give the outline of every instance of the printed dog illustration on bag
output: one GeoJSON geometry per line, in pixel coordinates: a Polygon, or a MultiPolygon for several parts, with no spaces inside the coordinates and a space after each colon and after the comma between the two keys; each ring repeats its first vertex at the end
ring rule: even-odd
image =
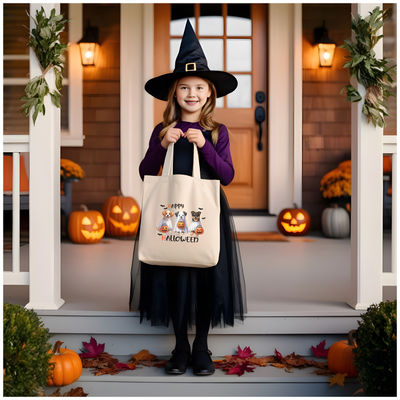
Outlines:
{"type": "Polygon", "coordinates": [[[173,230],[173,227],[171,219],[173,215],[174,215],[172,211],[168,210],[164,210],[162,213],[163,217],[162,219],[156,228],[159,231],[163,233],[166,233],[173,230]]]}
{"type": "Polygon", "coordinates": [[[191,213],[192,217],[192,221],[190,225],[188,230],[190,234],[190,235],[197,234],[195,235],[199,235],[203,234],[204,230],[202,226],[200,218],[201,214],[201,212],[192,211],[191,213]]]}
{"type": "Polygon", "coordinates": [[[186,218],[187,212],[183,211],[180,211],[175,213],[176,219],[174,230],[174,232],[181,233],[181,234],[186,233],[188,233],[188,229],[186,221],[186,218]]]}

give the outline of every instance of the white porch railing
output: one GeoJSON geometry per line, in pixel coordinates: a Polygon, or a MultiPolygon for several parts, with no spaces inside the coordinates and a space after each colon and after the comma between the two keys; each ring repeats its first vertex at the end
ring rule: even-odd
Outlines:
{"type": "Polygon", "coordinates": [[[398,261],[397,257],[398,243],[398,230],[397,221],[398,212],[397,208],[398,200],[398,190],[397,183],[398,185],[397,166],[398,168],[397,159],[397,136],[383,136],[383,143],[382,150],[384,155],[392,155],[392,227],[391,250],[391,272],[382,272],[382,286],[397,286],[397,265],[398,261]]]}
{"type": "Polygon", "coordinates": [[[29,152],[29,135],[5,135],[3,138],[3,153],[13,153],[13,179],[12,202],[12,271],[3,271],[3,281],[5,285],[29,285],[29,272],[21,272],[20,269],[20,157],[22,152],[29,152]]]}

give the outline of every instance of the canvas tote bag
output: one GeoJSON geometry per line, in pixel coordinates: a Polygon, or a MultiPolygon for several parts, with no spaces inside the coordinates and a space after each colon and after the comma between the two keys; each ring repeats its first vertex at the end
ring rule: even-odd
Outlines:
{"type": "Polygon", "coordinates": [[[139,248],[139,260],[148,264],[166,266],[181,266],[205,268],[214,266],[218,263],[220,248],[220,184],[219,180],[200,179],[200,169],[197,145],[194,143],[193,168],[192,176],[172,174],[174,146],[172,142],[168,148],[163,168],[162,176],[144,176],[139,248]]]}

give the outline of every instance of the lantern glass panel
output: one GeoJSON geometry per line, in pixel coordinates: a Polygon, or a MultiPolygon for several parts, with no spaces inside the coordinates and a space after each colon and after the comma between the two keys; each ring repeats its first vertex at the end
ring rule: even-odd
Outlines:
{"type": "Polygon", "coordinates": [[[334,44],[320,43],[318,46],[319,53],[320,65],[321,67],[325,66],[329,67],[332,66],[333,58],[335,50],[336,45],[334,44]]]}
{"type": "Polygon", "coordinates": [[[95,65],[95,59],[97,48],[97,44],[93,42],[94,43],[86,42],[81,42],[79,45],[80,47],[82,64],[85,66],[95,65]]]}

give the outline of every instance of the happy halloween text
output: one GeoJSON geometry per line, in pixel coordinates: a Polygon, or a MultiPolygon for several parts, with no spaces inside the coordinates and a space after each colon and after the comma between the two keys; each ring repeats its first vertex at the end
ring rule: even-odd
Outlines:
{"type": "Polygon", "coordinates": [[[197,243],[199,240],[199,238],[197,237],[181,236],[175,235],[168,235],[164,236],[163,234],[162,239],[164,241],[178,242],[197,243]]]}

